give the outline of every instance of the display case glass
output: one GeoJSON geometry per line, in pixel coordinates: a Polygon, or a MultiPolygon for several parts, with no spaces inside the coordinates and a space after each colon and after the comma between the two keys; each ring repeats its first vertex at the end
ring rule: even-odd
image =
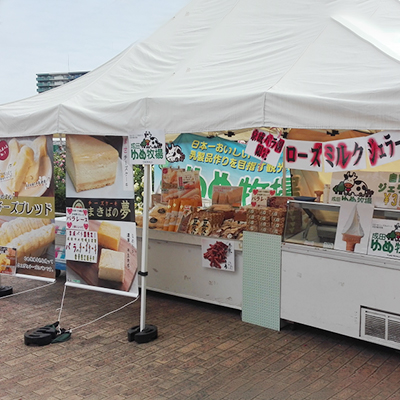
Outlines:
{"type": "MultiPolygon", "coordinates": [[[[317,247],[330,248],[334,247],[336,232],[339,218],[340,204],[330,203],[321,203],[306,201],[289,200],[288,204],[283,241],[286,243],[290,243],[306,245],[317,247]]],[[[395,220],[400,221],[400,210],[387,209],[381,208],[374,208],[373,218],[387,220],[395,220]]]]}
{"type": "Polygon", "coordinates": [[[338,204],[331,204],[291,200],[288,203],[288,208],[286,218],[284,234],[284,242],[314,246],[319,247],[333,248],[339,215],[340,207],[338,204]]]}

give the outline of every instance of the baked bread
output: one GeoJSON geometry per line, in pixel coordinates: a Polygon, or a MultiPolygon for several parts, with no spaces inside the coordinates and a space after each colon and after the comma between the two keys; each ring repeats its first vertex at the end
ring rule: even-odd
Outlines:
{"type": "Polygon", "coordinates": [[[100,259],[98,267],[98,278],[123,283],[125,276],[125,253],[111,250],[107,249],[102,249],[101,252],[100,259]]]}
{"type": "Polygon", "coordinates": [[[66,168],[69,176],[75,188],[76,192],[99,188],[114,184],[116,177],[119,156],[117,150],[110,145],[93,137],[85,135],[67,135],[66,144],[66,168]]]}
{"type": "Polygon", "coordinates": [[[38,257],[42,255],[46,252],[49,245],[54,242],[55,238],[55,227],[54,224],[45,225],[37,229],[32,230],[21,235],[13,239],[8,243],[7,242],[6,247],[17,248],[17,254],[18,262],[22,262],[25,256],[33,256],[38,257]]]}

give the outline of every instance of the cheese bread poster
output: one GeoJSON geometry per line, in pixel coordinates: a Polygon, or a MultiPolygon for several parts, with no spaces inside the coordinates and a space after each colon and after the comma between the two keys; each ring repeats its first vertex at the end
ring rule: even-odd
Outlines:
{"type": "Polygon", "coordinates": [[[136,230],[134,207],[133,170],[129,162],[128,137],[116,137],[81,135],[66,135],[66,201],[67,205],[66,220],[66,247],[67,285],[136,297],[138,293],[136,230]]]}
{"type": "Polygon", "coordinates": [[[54,245],[55,240],[54,207],[53,145],[51,135],[42,135],[29,137],[0,139],[0,244],[1,248],[0,261],[0,269],[3,273],[12,272],[23,275],[28,275],[34,278],[45,280],[55,280],[55,268],[54,245]]]}

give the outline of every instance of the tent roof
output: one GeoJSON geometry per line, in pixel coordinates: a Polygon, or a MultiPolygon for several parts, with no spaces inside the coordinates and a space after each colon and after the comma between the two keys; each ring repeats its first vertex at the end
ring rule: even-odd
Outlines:
{"type": "Polygon", "coordinates": [[[126,135],[137,129],[163,129],[168,133],[233,130],[266,126],[311,129],[400,129],[400,1],[393,0],[193,0],[172,19],[146,40],[134,44],[102,66],[68,84],[30,98],[0,106],[0,135],[13,137],[49,133],[66,133],[112,135],[126,135]]]}

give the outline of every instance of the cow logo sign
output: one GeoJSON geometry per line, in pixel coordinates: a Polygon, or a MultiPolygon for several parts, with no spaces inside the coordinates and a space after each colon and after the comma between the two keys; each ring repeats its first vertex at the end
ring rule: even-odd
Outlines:
{"type": "Polygon", "coordinates": [[[354,202],[358,202],[371,204],[374,191],[370,188],[368,184],[358,176],[356,172],[352,171],[348,171],[342,175],[342,179],[337,183],[332,186],[331,201],[334,202],[347,201],[354,202]]]}
{"type": "Polygon", "coordinates": [[[132,164],[165,164],[165,135],[164,131],[158,130],[145,130],[133,134],[129,136],[130,146],[130,158],[132,164]]]}

